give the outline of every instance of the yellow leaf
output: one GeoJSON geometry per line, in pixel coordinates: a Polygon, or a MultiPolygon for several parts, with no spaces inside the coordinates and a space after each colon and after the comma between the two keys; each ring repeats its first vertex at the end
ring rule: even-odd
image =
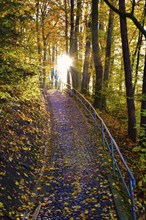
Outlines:
{"type": "Polygon", "coordinates": [[[64,207],[64,210],[67,212],[69,212],[69,208],[68,207],[64,207]]]}
{"type": "Polygon", "coordinates": [[[8,194],[7,198],[10,200],[11,200],[11,198],[8,194]]]}
{"type": "Polygon", "coordinates": [[[138,186],[141,187],[142,187],[142,180],[138,182],[138,186]]]}
{"type": "Polygon", "coordinates": [[[12,212],[9,212],[10,217],[16,213],[14,211],[10,211],[12,212]]]}
{"type": "Polygon", "coordinates": [[[17,181],[15,181],[15,185],[17,185],[18,187],[19,183],[18,181],[17,181]]]}
{"type": "Polygon", "coordinates": [[[25,184],[24,183],[24,179],[21,179],[20,182],[21,185],[25,184]]]}
{"type": "Polygon", "coordinates": [[[26,202],[27,200],[27,196],[26,195],[22,195],[21,198],[25,200],[26,202]]]}
{"type": "Polygon", "coordinates": [[[2,171],[4,172],[0,172],[0,176],[4,176],[6,173],[6,171],[2,171]]]}
{"type": "Polygon", "coordinates": [[[23,147],[22,149],[25,151],[27,151],[31,149],[30,147],[23,147]]]}
{"type": "Polygon", "coordinates": [[[14,159],[11,157],[8,158],[10,162],[14,159]]]}
{"type": "Polygon", "coordinates": [[[2,202],[0,202],[0,208],[3,208],[4,207],[2,202]]]}
{"type": "Polygon", "coordinates": [[[46,183],[46,186],[50,186],[50,183],[46,183]]]}
{"type": "Polygon", "coordinates": [[[41,191],[41,187],[37,187],[38,192],[40,189],[41,191]]]}
{"type": "Polygon", "coordinates": [[[19,147],[17,145],[15,148],[15,151],[19,151],[19,147]]]}

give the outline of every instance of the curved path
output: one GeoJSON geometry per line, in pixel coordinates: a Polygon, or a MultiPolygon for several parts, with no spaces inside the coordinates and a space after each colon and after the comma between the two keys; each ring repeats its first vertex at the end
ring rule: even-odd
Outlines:
{"type": "Polygon", "coordinates": [[[43,203],[36,220],[54,219],[55,220],[69,220],[92,219],[96,220],[113,219],[111,220],[117,219],[113,198],[110,190],[106,171],[103,164],[102,154],[100,153],[97,142],[94,135],[93,130],[88,123],[86,118],[71,98],[66,94],[56,90],[51,90],[47,92],[48,107],[52,114],[52,149],[52,153],[51,168],[49,161],[48,164],[49,168],[47,172],[45,183],[45,191],[43,199],[43,203]]]}

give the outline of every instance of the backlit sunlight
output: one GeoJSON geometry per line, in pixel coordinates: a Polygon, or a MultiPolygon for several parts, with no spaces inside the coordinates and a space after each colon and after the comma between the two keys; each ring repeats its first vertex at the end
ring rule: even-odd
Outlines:
{"type": "Polygon", "coordinates": [[[70,57],[68,55],[64,54],[62,56],[61,54],[58,58],[57,63],[57,68],[59,76],[59,78],[62,82],[66,83],[67,81],[67,72],[72,63],[72,61],[70,57]]]}

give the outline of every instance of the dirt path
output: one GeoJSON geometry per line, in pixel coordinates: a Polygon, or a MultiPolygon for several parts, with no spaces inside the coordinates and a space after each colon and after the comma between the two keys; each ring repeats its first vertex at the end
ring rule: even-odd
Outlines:
{"type": "Polygon", "coordinates": [[[52,142],[52,156],[51,167],[48,169],[45,183],[45,195],[43,198],[43,203],[36,220],[46,219],[65,220],[91,219],[100,220],[106,219],[111,220],[117,219],[112,196],[110,191],[106,172],[103,166],[102,156],[98,149],[93,132],[93,128],[91,128],[83,114],[68,95],[59,91],[52,90],[48,92],[48,108],[51,109],[53,115],[52,122],[53,135],[52,142]]]}

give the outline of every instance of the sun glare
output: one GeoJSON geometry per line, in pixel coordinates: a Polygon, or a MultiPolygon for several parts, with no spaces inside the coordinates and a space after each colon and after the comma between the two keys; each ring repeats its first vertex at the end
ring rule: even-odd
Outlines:
{"type": "Polygon", "coordinates": [[[59,78],[62,82],[66,83],[67,81],[67,71],[71,65],[72,64],[72,60],[71,59],[68,55],[64,54],[62,56],[61,54],[58,58],[57,63],[57,69],[59,74],[59,78]]]}

